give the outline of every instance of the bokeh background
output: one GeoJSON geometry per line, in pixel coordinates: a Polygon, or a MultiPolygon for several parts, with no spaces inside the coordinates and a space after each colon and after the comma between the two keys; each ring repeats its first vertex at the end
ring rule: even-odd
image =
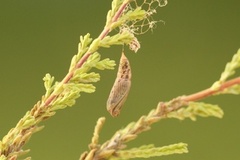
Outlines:
{"type": "MultiPolygon", "coordinates": [[[[91,138],[95,123],[99,117],[103,116],[107,118],[106,122],[100,136],[101,143],[109,139],[115,131],[138,119],[142,115],[146,114],[161,101],[167,101],[177,96],[194,93],[210,86],[214,81],[218,79],[226,64],[240,47],[240,1],[236,0],[225,1],[211,0],[192,1],[188,0],[171,0],[165,8],[159,8],[154,20],[164,20],[165,24],[159,23],[154,31],[138,37],[142,47],[137,54],[125,49],[126,54],[130,61],[132,69],[132,87],[127,101],[119,117],[113,119],[106,110],[105,104],[116,75],[116,70],[99,71],[101,75],[101,81],[95,84],[97,88],[96,92],[92,94],[82,94],[74,107],[58,111],[56,115],[42,124],[46,127],[40,132],[36,133],[25,147],[32,149],[28,155],[35,160],[51,160],[55,159],[62,160],[78,159],[80,154],[86,150],[91,138]]],[[[0,120],[0,137],[4,136],[18,121],[41,97],[45,93],[42,79],[46,73],[50,73],[59,81],[64,77],[68,70],[71,58],[76,53],[80,35],[90,33],[93,38],[97,37],[102,30],[105,23],[105,16],[111,5],[111,0],[32,0],[18,1],[0,1],[0,93],[1,97],[0,120]]],[[[151,130],[142,134],[134,141],[129,143],[129,148],[152,143],[159,147],[179,142],[189,143],[189,154],[176,155],[150,159],[193,160],[213,160],[240,159],[239,145],[240,141],[240,97],[229,94],[205,99],[207,103],[219,104],[225,112],[223,119],[211,118],[198,118],[196,122],[189,120],[180,121],[175,119],[164,120],[152,126],[151,130]]],[[[118,62],[121,52],[121,46],[115,46],[109,49],[103,49],[99,51],[103,58],[108,57],[118,62]]]]}

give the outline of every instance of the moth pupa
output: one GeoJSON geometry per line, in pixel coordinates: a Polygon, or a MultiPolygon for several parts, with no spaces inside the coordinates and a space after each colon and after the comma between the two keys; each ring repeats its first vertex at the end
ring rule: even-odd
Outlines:
{"type": "Polygon", "coordinates": [[[109,96],[107,102],[107,109],[110,114],[114,117],[118,116],[120,113],[120,111],[126,100],[131,86],[131,71],[130,64],[127,58],[122,51],[122,56],[121,56],[118,70],[116,79],[112,88],[109,96]]]}

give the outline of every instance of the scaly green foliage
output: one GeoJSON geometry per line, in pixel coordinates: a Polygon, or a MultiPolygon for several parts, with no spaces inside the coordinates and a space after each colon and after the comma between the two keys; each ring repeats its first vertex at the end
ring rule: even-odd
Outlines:
{"type": "MultiPolygon", "coordinates": [[[[213,84],[211,88],[214,89],[216,89],[224,82],[230,77],[234,75],[237,69],[240,68],[240,48],[235,55],[233,57],[231,61],[226,64],[225,69],[222,73],[220,79],[213,84]]],[[[239,95],[240,94],[239,90],[236,90],[232,93],[236,94],[237,91],[239,95]]],[[[225,91],[225,93],[230,93],[232,92],[225,91]]],[[[239,88],[238,86],[237,88],[239,88]]]]}
{"type": "Polygon", "coordinates": [[[188,152],[187,145],[188,144],[182,143],[177,143],[179,144],[174,144],[162,147],[155,147],[153,144],[149,145],[145,145],[138,148],[134,148],[127,150],[121,150],[116,153],[116,156],[113,156],[108,159],[113,160],[123,160],[135,158],[147,158],[161,156],[175,154],[179,154],[186,153],[188,152]]]}
{"type": "Polygon", "coordinates": [[[182,120],[186,119],[184,118],[189,118],[194,121],[196,120],[197,116],[203,117],[207,117],[211,116],[219,118],[222,118],[224,113],[220,107],[216,105],[203,103],[204,102],[189,102],[188,107],[185,108],[181,108],[176,111],[172,112],[171,111],[168,115],[167,113],[167,117],[172,118],[176,118],[182,120]]]}

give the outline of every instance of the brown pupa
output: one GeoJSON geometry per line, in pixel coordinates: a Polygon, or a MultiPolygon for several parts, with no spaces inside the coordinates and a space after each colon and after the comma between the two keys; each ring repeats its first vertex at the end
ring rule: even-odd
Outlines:
{"type": "Polygon", "coordinates": [[[107,101],[107,109],[110,114],[114,117],[118,116],[120,113],[120,111],[126,100],[131,86],[131,69],[130,64],[127,58],[123,52],[122,53],[122,57],[121,55],[118,71],[117,76],[114,83],[107,101]]]}

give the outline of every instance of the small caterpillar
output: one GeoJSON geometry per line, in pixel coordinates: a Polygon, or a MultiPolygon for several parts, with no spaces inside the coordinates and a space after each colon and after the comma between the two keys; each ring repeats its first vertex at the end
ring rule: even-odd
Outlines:
{"type": "Polygon", "coordinates": [[[118,116],[120,113],[120,111],[127,98],[128,94],[130,90],[131,84],[131,71],[130,64],[127,58],[122,51],[122,57],[121,55],[118,71],[117,76],[114,83],[107,101],[107,109],[110,114],[114,117],[118,116]]]}

